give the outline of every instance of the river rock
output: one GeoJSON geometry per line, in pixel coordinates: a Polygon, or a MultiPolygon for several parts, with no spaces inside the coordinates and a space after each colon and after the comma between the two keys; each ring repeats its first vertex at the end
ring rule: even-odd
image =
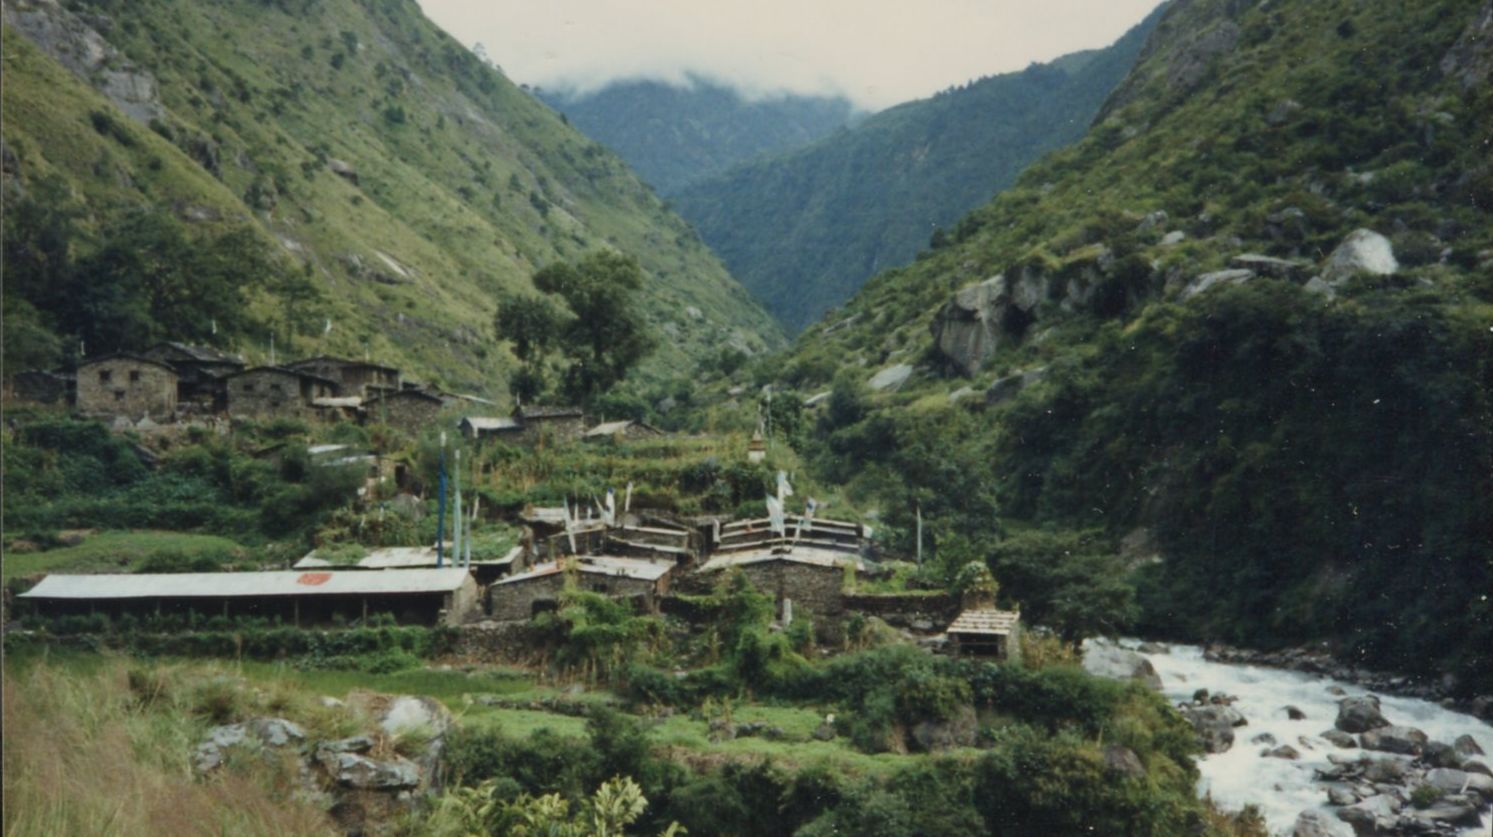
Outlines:
{"type": "Polygon", "coordinates": [[[1460,793],[1471,790],[1488,799],[1493,800],[1493,778],[1479,774],[1456,769],[1444,768],[1436,768],[1427,772],[1424,777],[1424,782],[1446,793],[1460,793]]]}
{"type": "Polygon", "coordinates": [[[1396,759],[1378,759],[1362,762],[1362,775],[1365,780],[1377,784],[1397,784],[1403,782],[1409,768],[1407,763],[1396,759]]]}
{"type": "Polygon", "coordinates": [[[1397,800],[1387,795],[1379,794],[1338,810],[1336,814],[1339,819],[1351,825],[1357,834],[1366,834],[1388,833],[1393,831],[1402,804],[1397,800]]]}
{"type": "Polygon", "coordinates": [[[1122,680],[1130,679],[1137,680],[1158,691],[1162,689],[1161,678],[1149,660],[1136,652],[1110,645],[1090,643],[1083,648],[1083,669],[1092,675],[1122,680]]]}
{"type": "Polygon", "coordinates": [[[1438,768],[1457,768],[1461,766],[1463,758],[1452,746],[1442,742],[1430,741],[1423,747],[1419,758],[1420,762],[1428,766],[1438,768]]]}
{"type": "Polygon", "coordinates": [[[1328,803],[1337,806],[1345,806],[1354,804],[1359,800],[1359,796],[1349,786],[1341,784],[1334,784],[1327,787],[1328,803]]]}
{"type": "Polygon", "coordinates": [[[1365,749],[1408,755],[1418,755],[1428,741],[1426,734],[1415,728],[1399,726],[1384,726],[1364,732],[1359,736],[1360,745],[1365,749]]]}
{"type": "Polygon", "coordinates": [[[1322,279],[1330,285],[1336,284],[1361,273],[1376,275],[1394,274],[1399,268],[1391,243],[1385,236],[1368,229],[1359,229],[1350,234],[1333,252],[1328,258],[1322,269],[1322,279]]]}
{"type": "Polygon", "coordinates": [[[1458,737],[1453,743],[1456,752],[1464,756],[1483,755],[1485,754],[1483,750],[1471,735],[1464,734],[1458,737]]]}
{"type": "Polygon", "coordinates": [[[1410,809],[1402,820],[1403,825],[1408,826],[1417,821],[1434,828],[1443,824],[1459,827],[1476,827],[1482,824],[1478,812],[1478,806],[1464,797],[1441,798],[1424,809],[1410,809]]]}
{"type": "Polygon", "coordinates": [[[1357,741],[1352,735],[1337,729],[1331,729],[1320,733],[1320,737],[1340,748],[1347,749],[1357,748],[1357,741]]]}
{"type": "Polygon", "coordinates": [[[1339,704],[1339,710],[1335,725],[1337,729],[1351,733],[1362,733],[1373,729],[1390,725],[1389,721],[1382,715],[1378,698],[1371,695],[1363,697],[1345,697],[1339,704]]]}
{"type": "Polygon", "coordinates": [[[1299,751],[1289,745],[1282,745],[1273,749],[1266,750],[1261,753],[1262,757],[1287,759],[1288,760],[1297,760],[1301,757],[1299,751]]]}
{"type": "Polygon", "coordinates": [[[1193,726],[1199,741],[1206,753],[1221,753],[1231,749],[1235,739],[1234,726],[1229,713],[1237,714],[1230,707],[1210,706],[1197,707],[1184,705],[1178,708],[1181,713],[1193,726]]]}
{"type": "Polygon", "coordinates": [[[1353,837],[1354,832],[1351,827],[1342,822],[1332,818],[1325,812],[1318,810],[1307,810],[1300,813],[1288,837],[1353,837]]]}
{"type": "MultiPolygon", "coordinates": [[[[1166,644],[1155,642],[1143,642],[1136,649],[1141,653],[1150,655],[1157,654],[1170,654],[1170,649],[1166,644]]],[[[1134,535],[1135,531],[1130,534],[1134,535]]]]}
{"type": "Polygon", "coordinates": [[[1257,735],[1251,738],[1251,743],[1264,745],[1268,746],[1278,744],[1277,740],[1271,733],[1265,732],[1257,735]]]}
{"type": "Polygon", "coordinates": [[[1493,769],[1479,760],[1466,760],[1461,764],[1460,769],[1470,773],[1475,773],[1486,776],[1493,777],[1493,769]]]}
{"type": "Polygon", "coordinates": [[[1294,706],[1289,705],[1283,708],[1289,720],[1297,721],[1306,719],[1305,712],[1294,706]]]}

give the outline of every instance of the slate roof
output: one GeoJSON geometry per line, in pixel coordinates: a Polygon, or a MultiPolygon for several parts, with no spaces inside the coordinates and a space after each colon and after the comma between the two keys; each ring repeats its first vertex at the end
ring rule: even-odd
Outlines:
{"type": "Polygon", "coordinates": [[[521,430],[522,426],[518,419],[510,417],[466,417],[462,419],[461,424],[471,427],[475,432],[504,432],[521,430]]]}
{"type": "Polygon", "coordinates": [[[162,341],[146,351],[153,352],[163,349],[169,349],[184,355],[186,360],[198,362],[232,364],[243,366],[245,362],[240,358],[210,347],[188,344],[172,341],[162,341]]]}
{"type": "Polygon", "coordinates": [[[865,565],[858,557],[844,552],[810,547],[798,546],[786,552],[779,552],[768,549],[755,549],[716,555],[699,568],[699,572],[713,572],[736,566],[741,566],[778,561],[784,561],[814,566],[835,568],[849,565],[863,571],[865,565]]]}
{"type": "MultiPolygon", "coordinates": [[[[668,574],[674,567],[673,562],[662,562],[607,556],[583,556],[576,561],[576,571],[587,574],[654,581],[668,574]]],[[[548,562],[537,565],[532,569],[494,582],[494,586],[517,583],[555,575],[563,572],[565,568],[563,562],[548,562]]]]}
{"type": "Polygon", "coordinates": [[[1020,611],[1003,611],[992,609],[970,609],[962,612],[947,629],[946,633],[959,634],[1010,635],[1020,620],[1020,611]]]}

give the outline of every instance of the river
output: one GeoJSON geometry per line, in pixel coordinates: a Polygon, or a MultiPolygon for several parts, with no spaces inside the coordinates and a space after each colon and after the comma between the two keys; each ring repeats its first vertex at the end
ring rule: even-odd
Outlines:
{"type": "MultiPolygon", "coordinates": [[[[1227,752],[1200,757],[1199,794],[1208,793],[1225,808],[1236,810],[1252,802],[1261,808],[1273,834],[1288,834],[1300,812],[1311,807],[1327,810],[1324,788],[1313,780],[1315,767],[1328,767],[1328,753],[1357,757],[1363,750],[1340,750],[1318,734],[1333,728],[1340,696],[1328,692],[1334,685],[1353,697],[1370,693],[1363,687],[1323,676],[1257,666],[1205,661],[1201,647],[1170,644],[1168,653],[1145,654],[1162,679],[1164,694],[1174,702],[1190,701],[1197,688],[1238,697],[1234,707],[1244,715],[1249,724],[1235,729],[1235,744],[1227,752]],[[1301,753],[1300,761],[1261,757],[1260,753],[1270,747],[1249,742],[1262,733],[1270,733],[1279,744],[1289,744],[1301,753]],[[1284,708],[1291,705],[1305,713],[1305,720],[1290,721],[1284,708]]],[[[1447,710],[1432,702],[1380,694],[1382,714],[1393,724],[1419,728],[1432,740],[1450,744],[1460,735],[1470,735],[1484,751],[1493,755],[1493,727],[1467,714],[1447,710]]],[[[1463,830],[1464,835],[1489,835],[1486,812],[1481,826],[1463,830]]],[[[1138,643],[1124,640],[1121,645],[1135,650],[1138,643]]],[[[1399,758],[1386,753],[1372,753],[1376,758],[1399,758]]],[[[1478,757],[1487,764],[1490,757],[1478,757]]]]}

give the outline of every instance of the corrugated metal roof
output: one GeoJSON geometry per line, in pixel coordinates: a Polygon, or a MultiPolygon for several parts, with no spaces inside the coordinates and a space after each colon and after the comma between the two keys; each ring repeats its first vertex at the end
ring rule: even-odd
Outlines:
{"type": "Polygon", "coordinates": [[[21,597],[45,599],[101,600],[155,598],[205,598],[316,595],[353,595],[443,593],[458,589],[470,575],[464,569],[445,568],[441,569],[415,569],[398,572],[323,572],[279,571],[228,573],[49,575],[21,597]]]}
{"type": "Polygon", "coordinates": [[[777,552],[770,550],[756,550],[744,551],[727,554],[718,554],[702,565],[698,572],[712,572],[731,567],[762,563],[780,560],[809,565],[827,567],[843,567],[847,565],[855,566],[859,570],[864,570],[864,563],[857,557],[844,552],[799,546],[787,552],[777,552]]]}
{"type": "MultiPolygon", "coordinates": [[[[674,566],[672,562],[659,562],[610,556],[583,556],[576,563],[577,571],[585,574],[632,578],[651,581],[659,579],[670,572],[674,566]]],[[[535,566],[532,570],[495,581],[494,585],[512,584],[558,574],[564,570],[562,562],[549,562],[535,566]]]]}
{"type": "MultiPolygon", "coordinates": [[[[380,570],[384,569],[435,568],[437,559],[435,546],[418,546],[414,547],[384,547],[371,550],[353,565],[335,565],[317,556],[314,550],[293,565],[298,570],[319,568],[380,570]]],[[[522,554],[522,546],[515,546],[500,558],[488,560],[473,560],[472,565],[499,565],[510,564],[522,554]]],[[[447,541],[444,559],[448,567],[459,565],[460,561],[452,556],[451,542],[447,541]]]]}
{"type": "Polygon", "coordinates": [[[1016,611],[1004,611],[989,609],[970,609],[962,612],[947,629],[946,633],[1001,635],[1009,635],[1020,621],[1020,613],[1016,611]]]}
{"type": "Polygon", "coordinates": [[[483,432],[498,432],[522,429],[520,422],[512,417],[467,417],[462,420],[462,424],[470,426],[474,431],[483,432]]]}

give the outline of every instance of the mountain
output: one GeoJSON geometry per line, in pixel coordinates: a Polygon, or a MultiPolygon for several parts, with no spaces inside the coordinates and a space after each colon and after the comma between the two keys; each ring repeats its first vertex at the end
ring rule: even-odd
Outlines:
{"type": "Polygon", "coordinates": [[[1143,632],[1271,647],[1324,641],[1354,665],[1442,678],[1462,691],[1493,689],[1493,515],[1493,135],[1493,2],[1464,0],[1388,5],[1339,0],[1175,0],[1085,138],[1031,166],[1011,188],[965,218],[912,265],[879,274],[835,315],[805,331],[789,356],[767,369],[783,388],[828,392],[804,436],[820,470],[883,516],[888,537],[909,544],[919,509],[936,568],[991,555],[1003,591],[1025,601],[1084,555],[1125,555],[1143,632]]]}
{"type": "Polygon", "coordinates": [[[618,81],[594,91],[543,90],[538,95],[581,131],[612,149],[663,195],[673,195],[697,180],[722,173],[733,165],[763,154],[771,154],[801,147],[854,123],[861,115],[847,98],[780,94],[751,98],[732,88],[692,74],[683,85],[649,80],[618,81]]]}
{"type": "Polygon", "coordinates": [[[929,98],[894,107],[808,147],[781,156],[748,162],[722,175],[695,183],[676,196],[673,204],[726,263],[734,275],[792,331],[797,331],[849,297],[872,274],[908,262],[939,231],[1010,184],[1024,167],[1044,153],[1080,138],[1111,88],[1128,72],[1159,11],[1106,49],[1083,52],[1018,72],[984,78],[929,98]]]}
{"type": "Polygon", "coordinates": [[[7,201],[7,354],[11,370],[24,357],[43,362],[72,350],[80,333],[99,335],[86,351],[94,353],[165,338],[212,342],[266,361],[273,332],[279,357],[327,353],[371,357],[404,367],[408,376],[498,394],[515,362],[492,334],[496,297],[502,291],[533,292],[529,277],[543,265],[610,248],[637,257],[646,277],[639,304],[659,346],[640,372],[645,378],[689,370],[704,353],[729,344],[754,353],[782,345],[781,333],[689,229],[620,161],[426,20],[413,0],[372,4],[347,0],[232,0],[207,4],[173,0],[89,0],[62,6],[52,0],[5,0],[4,178],[7,201]]]}

